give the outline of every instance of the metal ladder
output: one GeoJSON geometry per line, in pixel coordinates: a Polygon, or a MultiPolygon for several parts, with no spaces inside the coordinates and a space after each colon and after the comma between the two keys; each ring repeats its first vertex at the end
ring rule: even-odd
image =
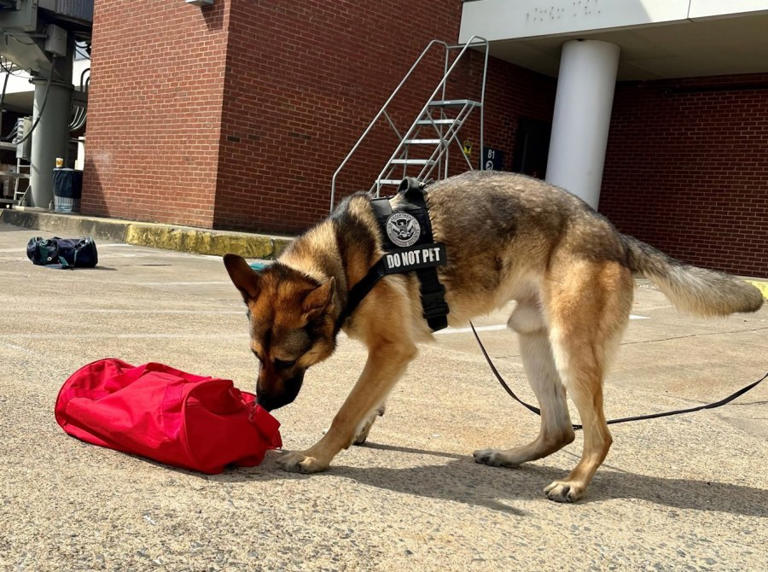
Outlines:
{"type": "Polygon", "coordinates": [[[26,195],[30,188],[29,180],[31,175],[31,164],[21,158],[17,158],[17,166],[16,175],[14,183],[14,191],[13,200],[16,205],[23,206],[26,201],[26,195]],[[27,182],[23,189],[20,190],[21,182],[24,178],[27,182]],[[22,171],[23,168],[26,172],[22,171]]]}
{"type": "Polygon", "coordinates": [[[361,144],[383,117],[399,139],[399,143],[387,162],[374,181],[368,193],[378,197],[384,185],[400,185],[401,179],[410,174],[421,180],[447,178],[451,147],[455,143],[470,170],[474,168],[462,147],[458,137],[461,129],[474,110],[479,111],[479,145],[481,154],[483,147],[483,130],[485,87],[488,58],[488,40],[473,35],[466,44],[451,45],[439,40],[432,40],[427,46],[395,89],[334,173],[331,184],[330,211],[335,207],[337,177],[361,144]],[[414,121],[404,134],[400,133],[388,110],[393,100],[427,54],[436,47],[444,49],[443,76],[414,121]],[[480,99],[445,99],[448,79],[471,48],[480,48],[484,51],[480,99]]]}

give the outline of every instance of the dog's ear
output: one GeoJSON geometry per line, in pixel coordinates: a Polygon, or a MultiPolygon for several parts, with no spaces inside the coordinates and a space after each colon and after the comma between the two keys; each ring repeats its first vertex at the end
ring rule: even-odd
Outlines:
{"type": "Polygon", "coordinates": [[[302,303],[302,318],[308,322],[313,320],[327,310],[333,298],[335,291],[335,277],[328,280],[308,293],[305,297],[302,303]]]}
{"type": "Polygon", "coordinates": [[[257,298],[260,290],[259,282],[260,278],[259,274],[251,268],[245,260],[240,256],[233,254],[226,254],[223,259],[225,266],[230,277],[235,286],[239,289],[245,301],[257,298]]]}

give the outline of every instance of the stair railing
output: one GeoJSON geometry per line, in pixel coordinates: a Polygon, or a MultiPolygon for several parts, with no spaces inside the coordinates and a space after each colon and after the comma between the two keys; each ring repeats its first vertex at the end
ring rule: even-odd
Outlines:
{"type": "MultiPolygon", "coordinates": [[[[480,149],[482,154],[483,136],[483,114],[485,90],[485,77],[487,69],[488,53],[488,41],[480,36],[473,36],[464,44],[450,45],[440,40],[434,40],[430,41],[378,112],[333,174],[331,185],[330,210],[332,212],[335,206],[336,182],[339,174],[379,120],[384,117],[397,136],[399,143],[397,148],[382,172],[383,174],[390,166],[391,161],[402,150],[404,143],[416,128],[416,123],[429,107],[430,103],[440,91],[444,97],[448,78],[468,49],[472,47],[483,46],[485,51],[480,104],[480,149]],[[415,120],[405,135],[400,134],[387,110],[390,104],[424,58],[435,46],[441,46],[445,49],[444,64],[444,75],[417,116],[415,120]],[[462,48],[450,67],[448,67],[449,57],[451,50],[462,48]]],[[[377,197],[378,196],[380,185],[375,183],[377,197]]],[[[381,173],[377,180],[381,178],[381,173]]]]}
{"type": "MultiPolygon", "coordinates": [[[[379,196],[382,178],[390,167],[393,160],[399,156],[407,142],[419,128],[417,121],[423,117],[431,105],[438,93],[442,91],[444,97],[447,81],[469,49],[478,46],[483,46],[485,53],[480,103],[480,126],[479,130],[480,140],[480,152],[482,154],[483,142],[485,75],[487,69],[488,47],[487,40],[478,36],[473,36],[464,44],[448,46],[448,50],[462,48],[458,54],[445,72],[442,78],[418,114],[408,131],[403,137],[384,168],[379,174],[370,192],[375,189],[375,197],[379,196]]],[[[466,118],[466,114],[455,129],[449,129],[450,136],[445,141],[438,144],[436,151],[437,161],[444,155],[450,145],[456,137],[466,118]]],[[[447,174],[447,161],[444,169],[447,174]]],[[[465,108],[463,111],[472,111],[465,108]]]]}

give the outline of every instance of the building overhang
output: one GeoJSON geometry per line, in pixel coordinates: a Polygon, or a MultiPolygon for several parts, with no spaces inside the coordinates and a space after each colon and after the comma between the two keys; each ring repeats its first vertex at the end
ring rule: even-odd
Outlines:
{"type": "Polygon", "coordinates": [[[489,39],[490,55],[552,77],[557,76],[562,43],[575,39],[603,40],[621,46],[618,80],[643,80],[768,72],[768,2],[764,0],[733,0],[726,2],[711,0],[552,0],[545,4],[534,0],[476,0],[464,2],[459,40],[464,43],[474,34],[489,39]]]}

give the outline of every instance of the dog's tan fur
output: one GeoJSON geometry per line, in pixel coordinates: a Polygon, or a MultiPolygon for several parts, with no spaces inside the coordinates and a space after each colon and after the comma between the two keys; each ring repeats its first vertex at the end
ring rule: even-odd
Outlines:
{"type": "MultiPolygon", "coordinates": [[[[706,316],[758,310],[763,300],[759,290],[731,276],[682,264],[634,238],[619,234],[612,225],[576,197],[537,180],[515,174],[470,172],[432,185],[427,197],[435,240],[446,245],[448,264],[438,270],[446,291],[450,325],[465,325],[470,318],[518,301],[507,325],[519,335],[524,368],[542,409],[540,434],[531,444],[507,450],[475,451],[476,461],[497,466],[514,466],[550,454],[575,439],[566,403],[566,390],[577,407],[585,431],[582,459],[565,479],[551,483],[544,491],[551,500],[574,501],[581,497],[613,441],[603,415],[602,382],[628,321],[633,295],[633,272],[652,279],[678,307],[706,316]]],[[[257,389],[260,402],[273,408],[294,400],[306,368],[330,356],[335,346],[334,323],[347,303],[347,292],[382,255],[380,233],[367,196],[360,194],[348,198],[329,219],[299,237],[274,265],[257,274],[241,258],[230,254],[224,260],[234,284],[240,289],[249,308],[252,349],[262,362],[257,389]]],[[[363,341],[370,352],[363,371],[324,437],[307,451],[285,453],[279,461],[286,470],[312,472],[324,470],[339,451],[364,438],[385,398],[417,353],[417,344],[432,337],[423,317],[415,275],[391,275],[379,281],[342,328],[350,335],[363,341]]]]}

